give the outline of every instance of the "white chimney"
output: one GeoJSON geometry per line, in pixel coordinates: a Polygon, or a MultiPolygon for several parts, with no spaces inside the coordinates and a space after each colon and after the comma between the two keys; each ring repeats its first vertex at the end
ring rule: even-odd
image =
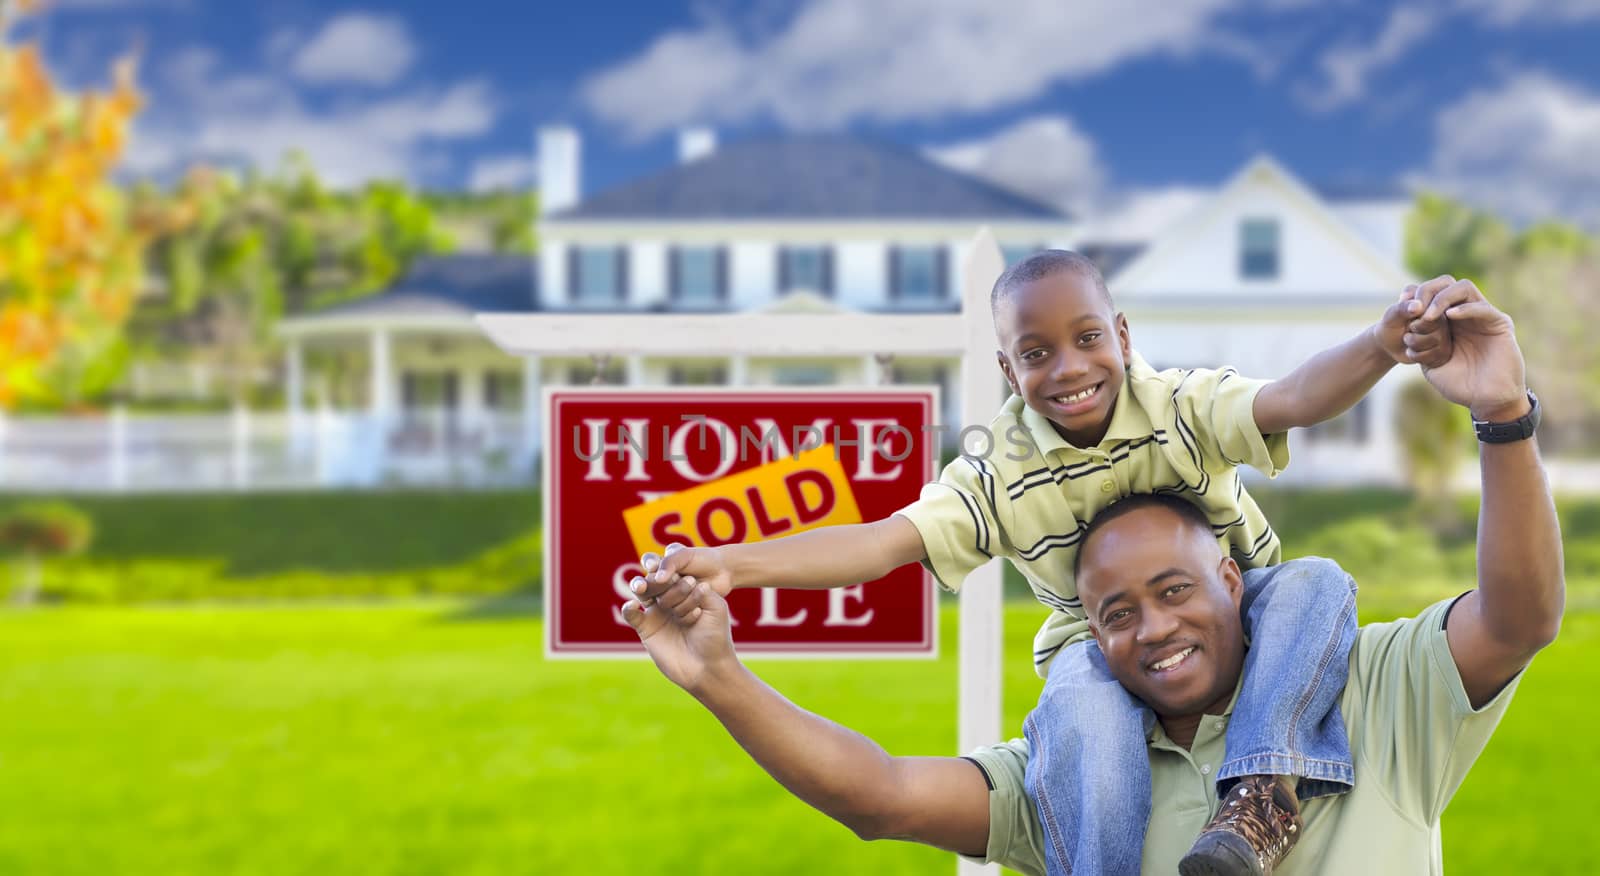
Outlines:
{"type": "Polygon", "coordinates": [[[539,128],[537,148],[538,179],[541,214],[548,214],[573,207],[578,203],[581,192],[581,149],[579,134],[569,126],[547,126],[539,128]]]}
{"type": "Polygon", "coordinates": [[[688,163],[711,154],[715,151],[717,144],[716,130],[706,127],[692,127],[679,130],[678,139],[679,163],[688,163]]]}

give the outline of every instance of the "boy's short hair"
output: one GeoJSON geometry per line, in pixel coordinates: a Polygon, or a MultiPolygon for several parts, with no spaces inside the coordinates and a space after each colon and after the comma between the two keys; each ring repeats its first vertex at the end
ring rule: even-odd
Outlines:
{"type": "Polygon", "coordinates": [[[1091,282],[1100,293],[1107,305],[1114,311],[1115,307],[1108,289],[1098,268],[1087,256],[1071,250],[1049,249],[1035,253],[1007,270],[998,278],[991,292],[991,311],[997,310],[1000,303],[1023,285],[1060,273],[1068,272],[1075,273],[1091,282]]]}
{"type": "Polygon", "coordinates": [[[1137,511],[1150,508],[1164,508],[1176,514],[1186,527],[1192,527],[1209,535],[1214,535],[1214,530],[1204,511],[1196,504],[1182,497],[1168,493],[1156,494],[1139,493],[1131,495],[1119,500],[1103,510],[1091,520],[1079,542],[1079,548],[1074,557],[1073,568],[1074,579],[1078,578],[1082,559],[1095,535],[1113,520],[1137,511]]]}

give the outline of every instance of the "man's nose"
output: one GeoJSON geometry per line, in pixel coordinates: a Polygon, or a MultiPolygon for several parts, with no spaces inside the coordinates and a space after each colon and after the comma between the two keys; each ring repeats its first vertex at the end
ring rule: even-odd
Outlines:
{"type": "Polygon", "coordinates": [[[1156,644],[1167,640],[1177,632],[1179,626],[1175,615],[1159,608],[1142,610],[1137,631],[1137,639],[1140,644],[1156,644]]]}

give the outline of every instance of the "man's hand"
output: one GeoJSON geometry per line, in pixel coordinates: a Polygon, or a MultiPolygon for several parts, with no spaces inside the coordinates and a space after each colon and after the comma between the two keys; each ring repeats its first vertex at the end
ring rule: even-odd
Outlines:
{"type": "Polygon", "coordinates": [[[720,596],[726,596],[733,587],[733,582],[720,548],[689,548],[679,543],[666,546],[663,558],[652,552],[641,556],[641,564],[647,573],[643,576],[635,576],[630,582],[630,589],[645,606],[677,584],[682,576],[691,576],[705,583],[720,596]]]}
{"type": "Polygon", "coordinates": [[[1446,399],[1469,408],[1475,419],[1502,422],[1522,416],[1527,410],[1524,358],[1516,341],[1512,319],[1489,303],[1470,279],[1455,282],[1431,297],[1419,321],[1444,318],[1448,322],[1454,349],[1448,360],[1436,366],[1423,366],[1423,375],[1446,399]]]}
{"type": "Polygon", "coordinates": [[[727,603],[706,584],[690,576],[682,576],[647,607],[636,600],[626,602],[622,609],[624,619],[633,627],[657,667],[668,679],[693,694],[718,672],[735,664],[737,660],[731,638],[731,626],[727,603]]]}
{"type": "Polygon", "coordinates": [[[1436,367],[1447,361],[1452,354],[1453,340],[1447,321],[1442,318],[1423,318],[1428,305],[1437,295],[1456,281],[1445,275],[1418,285],[1408,285],[1402,292],[1398,301],[1387,309],[1374,329],[1379,346],[1398,364],[1416,363],[1428,367],[1436,367]]]}

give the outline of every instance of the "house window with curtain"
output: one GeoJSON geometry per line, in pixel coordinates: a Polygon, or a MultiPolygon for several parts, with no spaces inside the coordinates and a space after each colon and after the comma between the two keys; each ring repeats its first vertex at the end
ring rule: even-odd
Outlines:
{"type": "Polygon", "coordinates": [[[1001,247],[1003,259],[1006,267],[1015,266],[1030,256],[1047,248],[1043,245],[1015,244],[1006,244],[1001,247]]]}
{"type": "Polygon", "coordinates": [[[1244,219],[1240,226],[1240,274],[1243,279],[1266,280],[1276,279],[1279,275],[1280,265],[1280,226],[1276,219],[1257,219],[1244,219]]]}
{"type": "Polygon", "coordinates": [[[723,385],[727,384],[727,367],[721,362],[701,363],[683,362],[672,365],[668,370],[668,384],[676,386],[723,385]]]}
{"type": "Polygon", "coordinates": [[[826,247],[814,246],[800,247],[789,246],[778,249],[778,288],[781,295],[796,291],[809,291],[820,295],[832,297],[833,292],[833,276],[832,251],[826,247]]]}
{"type": "Polygon", "coordinates": [[[488,371],[483,374],[483,396],[485,409],[497,412],[509,412],[520,411],[523,406],[523,374],[515,371],[488,371]]]}
{"type": "Polygon", "coordinates": [[[569,286],[573,303],[585,305],[619,304],[624,300],[627,283],[627,256],[625,248],[617,246],[580,246],[570,250],[569,269],[569,286]]]}
{"type": "Polygon", "coordinates": [[[890,248],[890,289],[892,298],[903,301],[937,301],[947,298],[947,268],[945,251],[938,247],[913,247],[898,246],[890,248]]]}
{"type": "Polygon", "coordinates": [[[674,302],[689,304],[713,304],[727,300],[727,253],[724,247],[673,247],[669,252],[669,278],[671,297],[674,302]]]}

